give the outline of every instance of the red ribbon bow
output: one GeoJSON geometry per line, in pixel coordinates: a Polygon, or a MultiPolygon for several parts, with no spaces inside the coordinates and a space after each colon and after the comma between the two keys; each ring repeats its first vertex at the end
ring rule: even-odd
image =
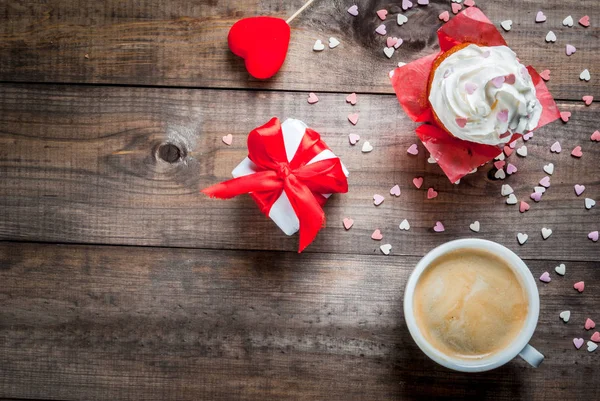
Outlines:
{"type": "Polygon", "coordinates": [[[299,252],[305,249],[314,239],[325,222],[325,214],[321,207],[327,199],[321,194],[332,193],[347,193],[348,184],[339,158],[326,159],[310,164],[306,164],[323,151],[329,149],[316,131],[307,128],[293,159],[288,162],[280,122],[278,118],[272,118],[268,123],[251,131],[248,137],[248,157],[257,166],[258,172],[253,174],[232,179],[206,188],[201,191],[212,198],[229,199],[241,194],[250,193],[264,214],[268,216],[271,207],[284,190],[300,222],[300,235],[299,252]]]}

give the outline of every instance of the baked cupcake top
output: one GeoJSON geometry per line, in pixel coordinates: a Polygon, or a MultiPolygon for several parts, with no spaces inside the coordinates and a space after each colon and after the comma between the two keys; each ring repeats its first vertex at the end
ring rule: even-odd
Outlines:
{"type": "Polygon", "coordinates": [[[471,43],[447,56],[436,68],[430,85],[429,100],[436,117],[452,135],[467,141],[491,145],[500,145],[508,142],[514,133],[522,134],[534,129],[538,123],[543,109],[536,96],[536,91],[528,70],[518,60],[515,53],[506,46],[481,47],[471,43]]]}

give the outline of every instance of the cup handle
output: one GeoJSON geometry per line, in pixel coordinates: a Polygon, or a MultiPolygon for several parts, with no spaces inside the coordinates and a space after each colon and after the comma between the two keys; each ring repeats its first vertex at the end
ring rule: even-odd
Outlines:
{"type": "Polygon", "coordinates": [[[531,345],[527,344],[521,351],[518,355],[532,366],[536,368],[541,364],[544,359],[544,355],[542,354],[533,347],[531,345]]]}

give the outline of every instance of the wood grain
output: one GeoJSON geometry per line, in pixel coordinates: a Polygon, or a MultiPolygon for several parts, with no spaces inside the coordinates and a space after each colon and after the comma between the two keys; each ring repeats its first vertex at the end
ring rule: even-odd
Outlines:
{"type": "Polygon", "coordinates": [[[600,244],[587,239],[588,232],[600,229],[599,208],[585,210],[583,197],[600,200],[600,178],[596,161],[600,158],[600,143],[590,141],[590,135],[598,126],[600,106],[561,102],[560,107],[573,113],[567,125],[559,121],[539,131],[527,144],[530,153],[525,159],[513,154],[509,159],[520,171],[503,181],[489,179],[491,166],[463,179],[460,185],[451,184],[436,165],[427,163],[428,156],[422,146],[416,158],[405,151],[415,141],[414,126],[405,116],[393,95],[360,95],[356,107],[344,103],[345,94],[319,94],[321,100],[315,105],[307,105],[305,93],[55,86],[2,85],[0,97],[0,239],[36,241],[144,245],[232,249],[297,250],[297,236],[286,237],[269,219],[265,218],[247,195],[228,201],[211,200],[199,193],[199,189],[229,178],[231,170],[246,156],[246,133],[275,115],[301,118],[318,131],[350,169],[350,192],[332,197],[325,208],[329,223],[307,251],[371,254],[378,251],[379,243],[369,238],[374,229],[380,228],[396,254],[420,256],[436,245],[454,238],[475,235],[503,243],[526,257],[600,261],[600,244]],[[550,161],[556,164],[551,187],[538,205],[528,197],[544,174],[541,167],[550,161]],[[503,182],[512,185],[518,198],[529,202],[532,210],[520,215],[517,206],[508,206],[499,193],[503,182]],[[182,157],[169,164],[157,156],[161,147],[169,143],[182,157]],[[531,237],[525,246],[517,246],[516,232],[526,232],[531,237]],[[356,127],[347,122],[346,114],[357,110],[361,116],[356,127]],[[362,142],[353,147],[348,143],[347,133],[359,133],[362,142]],[[368,139],[375,148],[370,154],[361,154],[360,145],[368,139]],[[568,155],[575,145],[581,145],[584,155],[580,160],[568,155]],[[558,155],[549,152],[550,145],[559,139],[564,151],[558,155]],[[377,192],[387,198],[380,207],[373,206],[372,196],[377,192]],[[393,184],[401,185],[402,195],[396,199],[388,194],[393,184]],[[573,188],[576,183],[586,185],[585,196],[576,197],[573,188]],[[347,232],[342,226],[344,216],[355,219],[354,227],[347,232]],[[542,227],[550,227],[555,233],[544,242],[540,233],[542,227]],[[479,220],[482,228],[478,235],[469,231],[469,223],[479,220]],[[433,233],[432,228],[438,219],[447,227],[444,233],[433,233]],[[404,218],[410,220],[411,231],[401,231],[397,227],[404,218]],[[420,191],[411,182],[416,175],[426,178],[420,191]],[[440,193],[436,199],[427,200],[426,193],[430,186],[440,193]],[[220,139],[227,134],[234,134],[231,148],[220,139]]]}
{"type": "MultiPolygon", "coordinates": [[[[432,0],[427,8],[416,6],[406,12],[410,22],[402,26],[396,25],[396,15],[402,11],[398,3],[379,0],[318,1],[292,24],[293,32],[287,60],[281,72],[271,80],[262,83],[248,76],[241,60],[228,51],[226,39],[228,30],[235,21],[246,16],[271,15],[286,18],[302,5],[305,0],[225,1],[202,1],[110,0],[102,2],[78,2],[71,0],[50,0],[42,2],[0,2],[0,81],[95,83],[203,87],[251,88],[318,91],[392,93],[387,74],[399,61],[406,62],[434,52],[437,47],[436,29],[442,24],[437,16],[444,10],[450,10],[450,1],[432,0]],[[373,32],[381,22],[374,12],[383,8],[390,11],[385,22],[390,35],[404,38],[404,43],[390,60],[383,53],[385,39],[373,32]],[[326,40],[333,35],[341,41],[340,47],[317,54],[311,50],[316,39],[326,40]],[[346,11],[351,4],[359,4],[359,17],[352,17],[346,11]]],[[[510,18],[514,21],[512,31],[504,33],[507,40],[523,61],[540,70],[551,69],[552,77],[549,86],[556,99],[580,100],[582,95],[590,94],[600,98],[600,2],[593,0],[566,1],[558,0],[534,0],[515,6],[512,0],[481,0],[476,3],[499,28],[500,22],[510,18]],[[581,82],[577,77],[585,67],[593,74],[590,83],[581,82]],[[555,44],[547,44],[544,39],[548,30],[553,30],[558,38],[555,44]],[[590,15],[591,27],[583,28],[576,21],[583,15],[590,15]],[[568,14],[573,16],[575,24],[572,28],[564,27],[561,22],[568,14]],[[542,9],[548,18],[545,23],[535,23],[535,14],[542,9]],[[565,55],[566,43],[576,46],[577,51],[571,58],[565,55]]]]}
{"type": "MultiPolygon", "coordinates": [[[[302,400],[406,400],[410,399],[535,400],[584,399],[600,391],[600,381],[593,379],[598,365],[598,354],[574,349],[571,338],[590,336],[581,326],[598,301],[600,270],[597,263],[572,262],[564,279],[554,274],[550,285],[540,283],[541,311],[539,325],[531,342],[547,356],[537,371],[518,359],[495,371],[473,376],[449,371],[428,360],[414,344],[406,328],[402,311],[403,287],[418,258],[401,257],[188,250],[176,249],[0,243],[0,397],[58,399],[119,400],[254,400],[277,399],[302,400]],[[586,290],[581,295],[571,288],[573,280],[586,280],[586,290]],[[564,308],[572,311],[571,321],[565,326],[557,316],[564,308]]],[[[527,261],[535,276],[558,261],[527,261]]]]}

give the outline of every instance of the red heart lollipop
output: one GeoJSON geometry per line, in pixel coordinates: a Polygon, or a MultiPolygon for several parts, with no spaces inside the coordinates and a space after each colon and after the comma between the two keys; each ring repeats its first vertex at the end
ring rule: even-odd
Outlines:
{"type": "Polygon", "coordinates": [[[276,74],[281,67],[285,60],[290,38],[290,28],[284,19],[270,17],[253,17],[242,19],[236,22],[229,31],[228,40],[229,47],[233,53],[245,59],[245,65],[248,72],[254,77],[260,79],[266,79],[271,77],[276,74]]]}

